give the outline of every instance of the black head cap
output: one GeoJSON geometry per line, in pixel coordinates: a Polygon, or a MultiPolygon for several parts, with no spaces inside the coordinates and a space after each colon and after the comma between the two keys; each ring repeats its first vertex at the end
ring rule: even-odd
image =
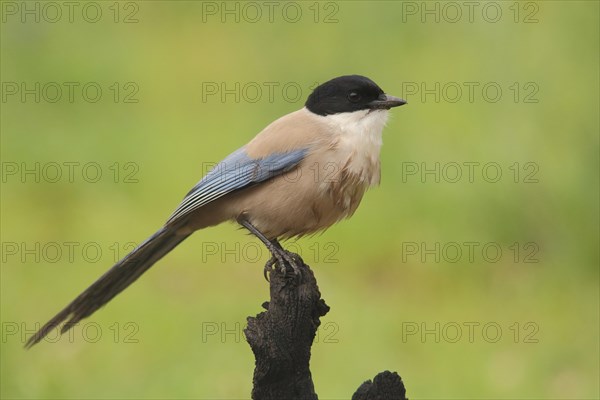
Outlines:
{"type": "Polygon", "coordinates": [[[306,108],[316,114],[324,116],[326,115],[370,109],[386,109],[405,104],[405,101],[385,94],[383,90],[374,82],[366,77],[358,75],[348,75],[335,78],[318,86],[311,94],[308,98],[305,104],[306,108]]]}

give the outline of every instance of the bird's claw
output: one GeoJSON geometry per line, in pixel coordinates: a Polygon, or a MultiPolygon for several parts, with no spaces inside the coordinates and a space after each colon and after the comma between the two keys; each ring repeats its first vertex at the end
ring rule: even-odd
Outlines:
{"type": "Polygon", "coordinates": [[[268,276],[277,264],[282,269],[283,277],[285,278],[287,274],[287,264],[291,267],[295,276],[299,276],[301,274],[300,269],[298,265],[298,261],[295,257],[294,258],[295,254],[283,249],[278,248],[274,247],[271,251],[272,251],[272,256],[265,265],[264,270],[264,276],[267,281],[269,281],[268,276]]]}
{"type": "Polygon", "coordinates": [[[265,265],[263,272],[265,280],[268,282],[269,282],[269,275],[273,269],[274,266],[277,262],[277,260],[273,255],[267,262],[265,265]]]}

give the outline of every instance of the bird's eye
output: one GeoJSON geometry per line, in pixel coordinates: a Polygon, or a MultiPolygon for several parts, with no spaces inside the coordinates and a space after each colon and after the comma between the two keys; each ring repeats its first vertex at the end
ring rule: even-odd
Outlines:
{"type": "Polygon", "coordinates": [[[350,102],[355,103],[361,100],[361,95],[355,91],[352,91],[348,93],[347,97],[350,102]]]}

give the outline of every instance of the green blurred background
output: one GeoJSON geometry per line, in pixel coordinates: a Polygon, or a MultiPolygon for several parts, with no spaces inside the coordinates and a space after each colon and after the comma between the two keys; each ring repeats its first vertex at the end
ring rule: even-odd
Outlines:
{"type": "Polygon", "coordinates": [[[268,256],[256,241],[229,224],[196,233],[116,299],[61,340],[54,337],[29,351],[22,350],[25,338],[100,275],[133,242],[138,243],[158,228],[207,167],[243,144],[275,118],[299,108],[315,83],[352,72],[369,76],[391,94],[406,97],[410,104],[394,111],[384,134],[381,186],[367,194],[355,216],[318,236],[287,243],[313,267],[323,296],[332,309],[324,319],[310,363],[317,392],[322,399],[348,399],[361,382],[386,369],[398,371],[407,385],[409,398],[546,399],[599,398],[598,196],[599,4],[593,1],[475,3],[472,16],[464,3],[370,1],[274,3],[271,18],[266,3],[162,1],[116,2],[75,3],[71,22],[67,6],[59,2],[62,14],[40,2],[2,2],[1,51],[2,96],[1,125],[2,141],[1,398],[95,399],[144,398],[249,399],[254,358],[241,333],[247,316],[258,313],[269,292],[261,270],[268,256]],[[483,177],[481,165],[491,163],[502,170],[500,181],[492,183],[494,169],[483,177]],[[433,169],[438,162],[441,176],[408,174],[413,167],[433,169]],[[238,82],[238,96],[207,93],[222,83],[234,90],[238,82]],[[34,89],[39,81],[39,103],[33,93],[22,97],[21,84],[34,89]],[[470,183],[464,162],[480,162],[470,183]],[[66,82],[75,82],[73,102],[69,102],[66,82]],[[462,166],[462,178],[453,183],[455,163],[462,166]],[[91,103],[96,86],[102,88],[102,99],[91,103]],[[63,97],[54,103],[56,85],[63,87],[63,97]],[[470,259],[466,242],[478,243],[470,259]],[[476,88],[471,100],[465,82],[476,88]],[[54,183],[56,164],[63,175],[54,183]],[[464,253],[455,258],[456,242],[464,253]],[[503,94],[493,103],[497,86],[503,94]],[[503,250],[497,261],[493,249],[503,250]]]}

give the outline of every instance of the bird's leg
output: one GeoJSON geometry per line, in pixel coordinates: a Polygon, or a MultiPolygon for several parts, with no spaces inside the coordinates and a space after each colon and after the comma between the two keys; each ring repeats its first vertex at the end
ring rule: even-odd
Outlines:
{"type": "Polygon", "coordinates": [[[263,242],[272,255],[271,259],[266,264],[264,270],[265,279],[268,280],[267,275],[272,269],[272,268],[277,262],[281,267],[285,277],[286,271],[285,263],[289,264],[293,270],[295,275],[299,275],[300,271],[297,262],[291,253],[282,248],[281,244],[279,243],[277,239],[270,240],[247,220],[242,218],[238,218],[238,222],[263,242]]]}
{"type": "MultiPolygon", "coordinates": [[[[298,261],[295,257],[294,258],[295,254],[284,249],[279,242],[278,239],[274,239],[270,242],[281,252],[281,256],[287,263],[287,264],[291,266],[295,275],[299,275],[300,271],[298,265],[298,261]]],[[[284,267],[283,272],[285,278],[286,269],[284,267]]]]}

